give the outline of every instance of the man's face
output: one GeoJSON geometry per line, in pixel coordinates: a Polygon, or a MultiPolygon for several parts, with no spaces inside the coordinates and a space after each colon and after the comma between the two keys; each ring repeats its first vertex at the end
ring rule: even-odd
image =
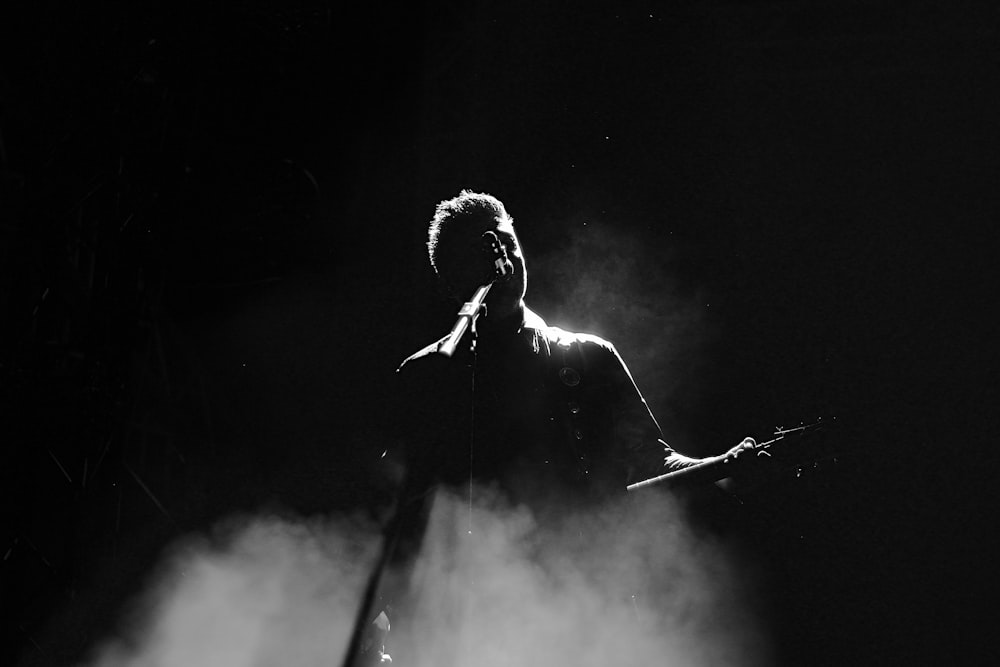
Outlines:
{"type": "Polygon", "coordinates": [[[478,286],[491,282],[495,277],[493,258],[483,250],[483,233],[493,231],[505,249],[513,268],[512,277],[507,281],[496,281],[487,299],[488,306],[505,310],[518,305],[523,298],[526,287],[526,269],[520,245],[512,227],[508,225],[497,225],[496,221],[482,225],[466,225],[457,229],[448,229],[445,243],[439,245],[436,262],[440,273],[452,294],[460,302],[469,299],[478,286]]]}

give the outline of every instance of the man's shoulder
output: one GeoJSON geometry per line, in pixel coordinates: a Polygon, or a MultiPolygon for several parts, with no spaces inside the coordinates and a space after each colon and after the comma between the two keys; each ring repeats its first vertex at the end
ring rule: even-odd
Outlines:
{"type": "Polygon", "coordinates": [[[615,347],[611,341],[597,335],[579,332],[568,331],[559,327],[551,326],[547,326],[539,330],[544,337],[548,340],[550,344],[560,347],[568,348],[572,346],[577,346],[591,348],[600,348],[609,351],[614,351],[615,347]]]}
{"type": "Polygon", "coordinates": [[[570,331],[559,327],[547,325],[542,319],[537,317],[532,324],[539,337],[545,340],[546,347],[567,350],[573,348],[577,348],[583,351],[588,350],[595,350],[617,355],[615,347],[612,342],[600,336],[588,333],[570,331]]]}
{"type": "Polygon", "coordinates": [[[556,346],[566,348],[576,345],[581,345],[601,347],[608,349],[613,349],[613,345],[607,340],[595,335],[571,331],[558,327],[548,325],[542,317],[529,308],[525,308],[525,328],[534,330],[537,336],[545,340],[549,346],[556,346]]]}

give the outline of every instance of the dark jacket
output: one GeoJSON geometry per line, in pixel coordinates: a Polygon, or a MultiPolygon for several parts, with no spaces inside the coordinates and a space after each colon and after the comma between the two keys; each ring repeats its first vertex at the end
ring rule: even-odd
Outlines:
{"type": "Polygon", "coordinates": [[[568,496],[584,502],[623,492],[627,484],[661,473],[667,456],[673,454],[620,356],[611,343],[594,335],[572,333],[549,325],[527,308],[521,329],[492,338],[481,334],[474,355],[466,346],[449,359],[436,353],[439,340],[406,359],[399,368],[401,408],[397,412],[405,444],[404,465],[409,474],[408,495],[420,495],[438,483],[461,487],[471,480],[497,486],[513,502],[534,505],[568,496]]]}

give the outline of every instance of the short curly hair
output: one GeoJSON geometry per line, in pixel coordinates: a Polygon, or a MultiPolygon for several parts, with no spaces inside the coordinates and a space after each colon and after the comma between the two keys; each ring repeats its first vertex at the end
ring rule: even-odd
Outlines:
{"type": "Polygon", "coordinates": [[[436,273],[440,274],[438,262],[438,251],[442,245],[442,237],[447,235],[447,230],[453,225],[479,225],[483,230],[494,229],[512,229],[513,219],[506,211],[503,204],[494,196],[484,193],[477,193],[470,190],[462,190],[458,196],[441,202],[437,206],[434,215],[429,225],[427,247],[430,262],[436,273]]]}

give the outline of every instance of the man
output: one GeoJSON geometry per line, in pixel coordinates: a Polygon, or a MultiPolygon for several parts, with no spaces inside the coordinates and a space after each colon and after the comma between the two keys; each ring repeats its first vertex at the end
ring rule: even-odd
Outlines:
{"type": "MultiPolygon", "coordinates": [[[[659,428],[614,345],[598,336],[570,332],[548,325],[524,304],[528,276],[524,256],[510,216],[496,197],[467,191],[439,204],[429,228],[428,248],[431,265],[459,304],[490,285],[477,318],[465,307],[468,329],[452,353],[453,335],[445,336],[406,359],[399,368],[401,407],[396,411],[406,449],[399,461],[406,480],[398,497],[396,522],[387,562],[391,583],[383,587],[382,604],[405,586],[406,568],[419,550],[434,489],[444,486],[470,493],[477,487],[498,490],[508,503],[529,508],[541,527],[558,521],[562,515],[623,495],[627,484],[701,462],[678,454],[664,442],[659,428]]],[[[754,443],[748,438],[725,455],[734,457],[754,443]]],[[[387,629],[386,617],[380,614],[378,628],[387,629]]]]}

